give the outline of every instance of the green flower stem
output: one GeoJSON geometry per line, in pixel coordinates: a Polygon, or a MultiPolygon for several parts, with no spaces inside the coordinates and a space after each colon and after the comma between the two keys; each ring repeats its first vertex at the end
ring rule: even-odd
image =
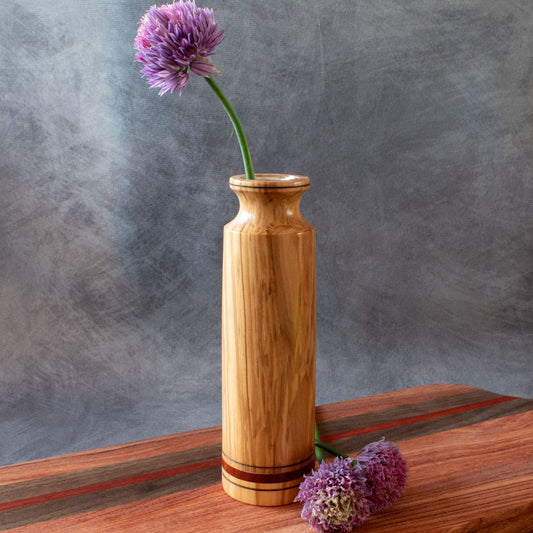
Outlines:
{"type": "Polygon", "coordinates": [[[320,437],[317,424],[315,422],[315,455],[316,459],[319,463],[323,461],[324,459],[324,455],[321,448],[317,445],[317,441],[318,443],[320,437]]]}
{"type": "Polygon", "coordinates": [[[246,178],[251,180],[255,179],[251,157],[246,138],[240,121],[235,111],[216,82],[213,77],[205,77],[207,82],[213,90],[220,100],[226,111],[234,127],[237,136],[241,151],[243,160],[246,178]]]}
{"type": "Polygon", "coordinates": [[[333,455],[339,457],[343,458],[345,459],[350,457],[340,452],[319,440],[315,439],[315,450],[317,447],[327,451],[333,455]]]}
{"type": "Polygon", "coordinates": [[[324,459],[324,455],[321,450],[325,450],[334,455],[338,457],[341,457],[345,459],[349,457],[326,444],[320,441],[320,436],[317,423],[315,421],[315,454],[316,458],[320,463],[324,459]]]}

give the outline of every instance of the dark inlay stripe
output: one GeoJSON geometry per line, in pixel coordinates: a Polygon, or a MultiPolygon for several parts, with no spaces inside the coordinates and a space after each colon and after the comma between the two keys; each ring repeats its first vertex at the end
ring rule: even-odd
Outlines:
{"type": "Polygon", "coordinates": [[[276,492],[289,490],[293,490],[299,486],[300,482],[294,484],[290,486],[281,488],[252,488],[247,486],[241,485],[228,478],[226,474],[222,471],[222,475],[227,482],[242,489],[249,490],[256,492],[276,492]]]}
{"type": "Polygon", "coordinates": [[[172,468],[182,467],[219,458],[221,454],[221,446],[219,442],[214,444],[143,458],[139,458],[95,467],[85,466],[77,470],[46,476],[42,478],[10,483],[9,485],[0,486],[0,510],[3,502],[19,500],[40,495],[64,491],[76,487],[98,484],[165,470],[172,468]]]}
{"type": "Polygon", "coordinates": [[[379,431],[413,423],[439,418],[463,412],[490,406],[518,399],[516,397],[506,396],[500,396],[493,398],[466,405],[459,406],[442,410],[389,421],[374,425],[358,428],[320,437],[325,442],[329,442],[334,440],[338,440],[366,433],[370,433],[375,431],[379,431]]]}
{"type": "Polygon", "coordinates": [[[400,442],[448,431],[526,412],[533,409],[533,401],[517,399],[507,402],[499,403],[482,408],[452,414],[434,419],[428,419],[389,428],[385,430],[376,430],[334,440],[332,444],[334,448],[346,454],[355,456],[363,446],[371,442],[379,440],[384,437],[389,441],[400,442]]]}
{"type": "Polygon", "coordinates": [[[222,450],[222,456],[226,459],[233,463],[243,467],[250,468],[255,470],[260,469],[269,469],[276,470],[295,467],[299,465],[307,465],[310,461],[314,459],[314,452],[310,455],[304,459],[298,462],[289,465],[281,466],[257,466],[239,462],[233,459],[226,454],[222,450]]]}
{"type": "Polygon", "coordinates": [[[289,482],[301,478],[304,474],[309,473],[315,464],[314,456],[305,466],[295,470],[287,472],[266,474],[267,473],[253,473],[240,470],[231,466],[222,459],[222,467],[227,473],[236,478],[247,482],[265,484],[273,484],[289,482]]]}
{"type": "Polygon", "coordinates": [[[206,469],[215,466],[220,466],[221,462],[220,458],[207,461],[182,466],[120,479],[78,487],[52,493],[17,500],[0,504],[0,511],[5,511],[51,501],[63,499],[81,495],[99,492],[135,484],[144,483],[164,478],[168,478],[179,475],[206,469]]]}
{"type": "Polygon", "coordinates": [[[52,520],[111,508],[122,505],[191,491],[220,483],[221,471],[220,465],[199,471],[187,473],[140,483],[113,488],[104,491],[84,494],[5,511],[0,513],[0,531],[27,525],[40,523],[52,520]]]}
{"type": "Polygon", "coordinates": [[[321,430],[320,434],[324,437],[331,434],[339,434],[345,431],[374,426],[387,422],[402,420],[414,416],[441,411],[447,409],[473,404],[483,401],[501,397],[501,395],[477,389],[437,398],[433,398],[395,406],[352,415],[348,414],[340,418],[336,418],[327,421],[326,425],[319,424],[321,430]]]}

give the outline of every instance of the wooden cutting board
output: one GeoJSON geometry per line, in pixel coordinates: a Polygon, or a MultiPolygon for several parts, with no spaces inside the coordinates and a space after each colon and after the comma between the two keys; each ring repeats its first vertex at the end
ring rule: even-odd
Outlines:
{"type": "MultiPolygon", "coordinates": [[[[533,533],[533,400],[504,396],[466,386],[441,384],[413,388],[317,407],[317,417],[322,438],[337,449],[354,456],[363,445],[382,437],[397,443],[410,466],[406,494],[390,509],[373,515],[357,532],[432,533],[455,532],[533,533]]],[[[0,530],[27,532],[106,532],[191,533],[214,532],[307,532],[310,527],[300,518],[301,504],[270,508],[251,506],[234,501],[223,492],[220,481],[221,429],[215,427],[0,468],[0,530]]]]}

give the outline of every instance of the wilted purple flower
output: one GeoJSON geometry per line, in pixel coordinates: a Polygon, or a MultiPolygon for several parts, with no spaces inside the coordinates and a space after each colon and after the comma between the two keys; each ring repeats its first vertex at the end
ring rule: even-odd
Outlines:
{"type": "Polygon", "coordinates": [[[407,464],[396,445],[382,440],[365,445],[356,459],[356,463],[360,468],[365,478],[366,494],[371,512],[380,511],[394,504],[404,492],[407,478],[407,464]]]}
{"type": "Polygon", "coordinates": [[[370,511],[365,495],[364,480],[359,468],[353,466],[353,460],[349,458],[343,459],[338,457],[329,463],[322,461],[318,469],[306,477],[300,485],[300,489],[295,501],[304,503],[301,515],[304,520],[308,520],[311,526],[319,532],[330,533],[348,533],[355,527],[360,525],[368,518],[370,511]]]}
{"type": "Polygon", "coordinates": [[[189,70],[204,78],[219,72],[208,58],[223,38],[223,30],[219,31],[211,9],[197,7],[194,0],[161,5],[160,7],[152,6],[141,19],[135,40],[136,58],[143,66],[141,72],[151,87],[160,88],[159,95],[178,90],[181,95],[187,83],[189,76],[189,70]]]}

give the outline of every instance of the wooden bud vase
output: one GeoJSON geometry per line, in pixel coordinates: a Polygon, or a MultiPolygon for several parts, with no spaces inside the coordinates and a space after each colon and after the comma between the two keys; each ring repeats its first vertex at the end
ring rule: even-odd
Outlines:
{"type": "Polygon", "coordinates": [[[230,187],[238,196],[240,208],[236,218],[224,227],[222,317],[222,482],[224,490],[233,498],[253,505],[272,506],[292,503],[305,473],[309,473],[314,464],[315,372],[315,228],[303,218],[299,209],[300,197],[309,187],[309,177],[259,173],[253,181],[240,176],[230,177],[230,187]]]}

